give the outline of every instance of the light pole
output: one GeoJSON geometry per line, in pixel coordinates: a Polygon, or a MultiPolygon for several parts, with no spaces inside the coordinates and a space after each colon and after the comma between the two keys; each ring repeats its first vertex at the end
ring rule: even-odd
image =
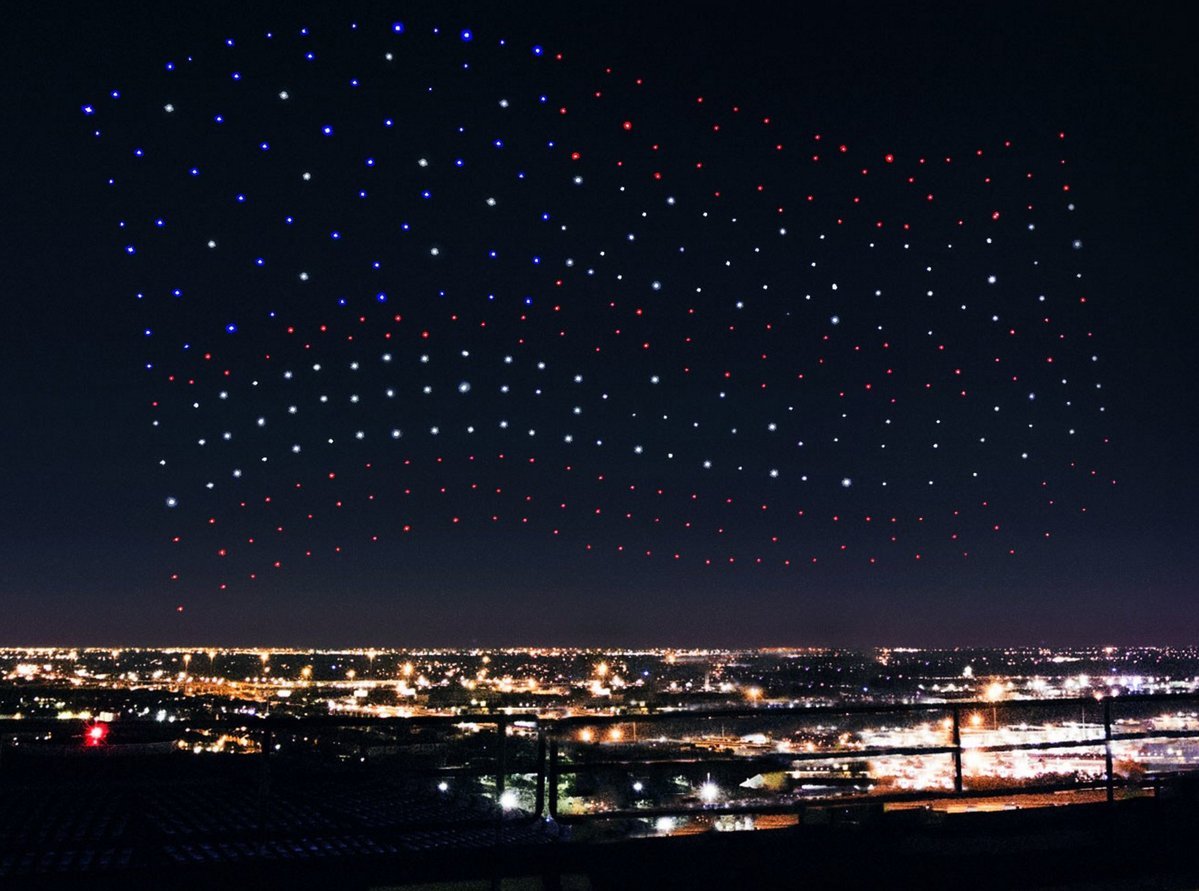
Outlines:
{"type": "Polygon", "coordinates": [[[997,711],[997,702],[1002,699],[1005,691],[1003,684],[997,680],[988,685],[985,691],[985,698],[992,703],[993,729],[998,732],[997,711]]]}

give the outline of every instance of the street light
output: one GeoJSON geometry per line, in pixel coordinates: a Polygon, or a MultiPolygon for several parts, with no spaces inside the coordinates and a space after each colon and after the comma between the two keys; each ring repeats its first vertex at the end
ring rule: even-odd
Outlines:
{"type": "Polygon", "coordinates": [[[1003,684],[998,681],[994,681],[986,687],[984,692],[985,698],[992,703],[993,727],[996,731],[998,730],[997,715],[997,702],[1003,698],[1005,691],[1003,684]]]}
{"type": "Polygon", "coordinates": [[[711,781],[710,774],[706,781],[700,786],[699,795],[702,801],[706,804],[712,804],[718,799],[720,792],[719,787],[711,781]]]}

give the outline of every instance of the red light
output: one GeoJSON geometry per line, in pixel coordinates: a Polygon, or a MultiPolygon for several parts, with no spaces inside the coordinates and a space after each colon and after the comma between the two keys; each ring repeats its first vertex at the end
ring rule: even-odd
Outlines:
{"type": "Polygon", "coordinates": [[[89,726],[85,732],[85,741],[87,746],[100,746],[105,740],[108,733],[108,725],[106,724],[97,722],[89,726]]]}

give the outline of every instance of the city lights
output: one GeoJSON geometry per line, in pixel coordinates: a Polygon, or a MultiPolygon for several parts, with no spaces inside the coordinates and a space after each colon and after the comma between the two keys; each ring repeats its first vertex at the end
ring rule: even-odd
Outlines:
{"type": "MultiPolygon", "coordinates": [[[[866,654],[809,649],[769,651],[682,650],[592,651],[566,649],[438,650],[415,651],[368,648],[352,650],[206,649],[205,671],[193,674],[194,652],[116,648],[0,649],[0,676],[15,690],[55,691],[17,699],[11,710],[27,717],[46,712],[60,720],[81,720],[84,746],[112,746],[107,731],[111,720],[146,721],[172,728],[189,751],[245,751],[254,745],[229,732],[222,742],[188,727],[188,716],[248,713],[387,718],[460,715],[480,733],[495,710],[545,721],[594,714],[603,722],[573,727],[560,738],[562,746],[605,746],[748,757],[770,754],[837,752],[842,757],[806,762],[792,770],[809,779],[862,777],[907,789],[946,788],[945,758],[853,758],[858,749],[942,747],[953,742],[954,717],[932,706],[957,704],[964,771],[969,776],[995,775],[1022,781],[1044,775],[1082,775],[1102,768],[1102,749],[1042,753],[1032,748],[990,756],[981,749],[1012,744],[1058,743],[1103,733],[1103,708],[1131,693],[1192,695],[1199,691],[1199,653],[1148,649],[1051,651],[1038,648],[963,652],[946,662],[926,651],[893,649],[866,654]],[[788,708],[872,704],[927,704],[931,710],[909,723],[867,722],[851,730],[832,716],[819,726],[786,728],[778,719],[788,708]],[[638,717],[742,706],[748,701],[767,724],[685,727],[667,734],[638,717]],[[1083,695],[1088,701],[1050,719],[1035,719],[1023,708],[1005,723],[997,719],[1000,704],[1048,702],[1083,695]],[[969,664],[992,666],[981,688],[964,674],[969,664]],[[148,703],[135,709],[121,704],[130,696],[148,703]],[[1177,675],[1162,674],[1159,664],[1176,665],[1177,675]],[[601,673],[610,683],[596,688],[601,673]]],[[[1115,750],[1121,765],[1159,764],[1161,758],[1199,761],[1199,752],[1182,743],[1169,748],[1120,744],[1115,750]]],[[[1159,728],[1185,732],[1198,721],[1181,712],[1116,719],[1120,732],[1159,728]]],[[[765,781],[749,776],[733,783],[711,776],[691,788],[704,805],[765,781]]],[[[531,731],[516,719],[506,726],[506,735],[521,739],[531,731]]],[[[628,779],[638,796],[651,788],[646,780],[628,779]]]]}

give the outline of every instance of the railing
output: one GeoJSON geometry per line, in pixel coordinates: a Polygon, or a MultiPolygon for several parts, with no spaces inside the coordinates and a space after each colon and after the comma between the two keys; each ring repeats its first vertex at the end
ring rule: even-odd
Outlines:
{"type": "MultiPolygon", "coordinates": [[[[889,705],[737,708],[696,712],[664,712],[642,715],[573,716],[556,720],[547,730],[549,734],[549,815],[563,823],[639,818],[801,813],[811,806],[841,805],[1020,796],[1103,788],[1107,802],[1115,802],[1117,788],[1159,783],[1162,775],[1147,775],[1138,782],[1119,777],[1115,772],[1113,744],[1142,740],[1199,739],[1199,722],[1195,729],[1113,732],[1113,705],[1198,701],[1196,694],[1136,694],[1116,697],[1024,700],[889,705]],[[698,807],[665,806],[611,809],[590,813],[564,813],[558,804],[558,779],[572,773],[624,769],[729,765],[774,766],[789,763],[939,755],[952,757],[952,790],[931,788],[861,795],[809,796],[802,799],[767,803],[708,803],[698,807]],[[696,757],[651,759],[591,759],[581,762],[567,762],[562,756],[559,743],[573,728],[638,723],[651,724],[692,719],[768,719],[862,716],[910,715],[949,713],[950,744],[940,745],[848,747],[753,756],[696,757]],[[963,753],[991,754],[1103,748],[1104,766],[1102,779],[969,788],[964,784],[963,753]],[[1004,707],[1039,710],[1096,707],[1101,705],[1103,736],[964,746],[962,740],[962,713],[989,711],[1004,707]]],[[[1199,772],[1198,760],[1190,770],[1176,773],[1199,772]]]]}
{"type": "MultiPolygon", "coordinates": [[[[349,729],[410,733],[428,728],[447,730],[466,725],[494,728],[490,754],[468,758],[463,764],[414,767],[395,764],[392,774],[410,777],[468,777],[493,785],[493,812],[469,819],[415,821],[395,831],[528,825],[550,817],[561,825],[599,820],[763,814],[803,814],[808,808],[861,803],[886,803],[1024,795],[1076,790],[1104,790],[1107,802],[1115,802],[1117,790],[1156,783],[1161,776],[1149,775],[1138,780],[1118,776],[1114,763],[1115,744],[1148,740],[1199,739],[1199,721],[1186,728],[1115,732],[1117,709],[1198,701],[1199,694],[1158,694],[1095,698],[874,705],[768,706],[692,711],[633,712],[542,718],[530,713],[497,712],[405,717],[343,716],[295,717],[280,715],[182,720],[176,725],[124,719],[112,723],[113,744],[146,731],[238,731],[257,736],[260,764],[258,831],[264,839],[270,834],[269,812],[276,743],[305,733],[316,734],[349,729]],[[667,768],[700,769],[720,766],[771,767],[781,771],[800,763],[883,758],[919,758],[948,755],[952,763],[952,788],[922,788],[903,791],[794,796],[778,800],[714,801],[697,805],[673,802],[572,813],[561,807],[559,786],[568,776],[607,771],[663,770],[667,768]],[[590,757],[572,760],[564,750],[577,742],[579,728],[629,725],[698,724],[704,722],[810,722],[817,719],[916,718],[946,714],[948,744],[849,746],[748,755],[671,754],[667,757],[590,757]],[[963,755],[1051,751],[1064,749],[1103,749],[1102,777],[1056,782],[970,788],[964,778],[963,755]],[[991,712],[998,733],[997,708],[1042,712],[1092,708],[1102,708],[1102,734],[1075,738],[963,745],[963,714],[991,712]],[[533,806],[507,813],[501,805],[510,778],[520,775],[533,778],[533,806]],[[513,764],[511,732],[519,728],[532,745],[532,763],[513,764]]],[[[0,719],[0,789],[13,735],[61,734],[68,722],[49,719],[0,719]]],[[[588,746],[590,756],[620,750],[624,745],[588,746]]],[[[1197,771],[1199,764],[1187,764],[1183,774],[1197,771]]]]}

